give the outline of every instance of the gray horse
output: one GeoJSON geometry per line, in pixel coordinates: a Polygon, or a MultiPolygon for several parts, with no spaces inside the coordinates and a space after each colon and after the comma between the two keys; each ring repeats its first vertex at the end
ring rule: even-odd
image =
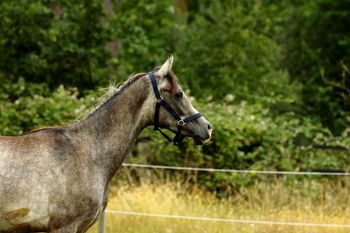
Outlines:
{"type": "MultiPolygon", "coordinates": [[[[105,99],[102,103],[83,119],[68,126],[47,128],[37,130],[23,136],[13,137],[0,137],[0,232],[4,233],[13,232],[36,232],[67,233],[86,232],[104,210],[107,204],[108,188],[109,182],[120,166],[137,137],[144,128],[153,124],[154,119],[156,98],[148,74],[143,73],[132,76],[118,89],[114,89],[105,99]]],[[[197,111],[191,104],[179,85],[177,79],[171,70],[173,59],[171,55],[164,64],[154,74],[158,86],[163,99],[182,117],[194,115],[197,111]]],[[[182,127],[181,134],[192,137],[198,142],[202,143],[210,139],[212,127],[204,117],[200,117],[182,127]]],[[[160,127],[176,132],[179,123],[166,109],[160,108],[159,123],[160,127]]]]}

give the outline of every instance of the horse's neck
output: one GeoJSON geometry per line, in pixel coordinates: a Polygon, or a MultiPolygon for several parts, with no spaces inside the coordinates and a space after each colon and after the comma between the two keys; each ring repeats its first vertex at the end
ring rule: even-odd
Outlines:
{"type": "Polygon", "coordinates": [[[150,124],[149,109],[146,105],[146,101],[149,91],[145,83],[141,80],[137,80],[129,86],[113,97],[100,107],[91,115],[79,123],[77,132],[83,143],[89,150],[88,154],[101,169],[108,182],[121,165],[132,145],[143,128],[150,124]]]}

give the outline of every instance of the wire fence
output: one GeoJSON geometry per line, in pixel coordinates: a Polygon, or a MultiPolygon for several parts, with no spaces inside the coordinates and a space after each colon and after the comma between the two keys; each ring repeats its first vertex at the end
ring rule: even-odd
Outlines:
{"type": "MultiPolygon", "coordinates": [[[[343,228],[350,228],[350,224],[339,224],[317,223],[298,222],[278,221],[254,220],[241,219],[223,218],[219,218],[196,216],[189,216],[177,215],[154,213],[134,212],[130,211],[118,210],[113,210],[107,209],[101,216],[99,221],[98,232],[101,233],[105,233],[106,218],[105,214],[124,215],[130,216],[153,217],[160,218],[177,219],[199,221],[224,222],[230,223],[243,224],[275,225],[295,226],[304,227],[343,228]]],[[[151,169],[177,170],[184,171],[214,172],[234,173],[249,174],[281,175],[308,175],[331,176],[349,176],[350,172],[323,172],[301,171],[280,171],[258,170],[247,170],[225,169],[208,168],[186,167],[169,166],[159,165],[138,164],[132,163],[123,163],[124,168],[125,167],[151,169]]]]}
{"type": "Polygon", "coordinates": [[[134,212],[126,211],[108,210],[108,209],[104,211],[107,213],[119,215],[139,216],[148,217],[154,217],[165,218],[176,219],[191,220],[202,221],[221,222],[236,223],[245,224],[249,224],[272,225],[280,225],[295,226],[312,227],[345,228],[350,228],[350,224],[328,224],[316,223],[296,222],[274,221],[252,220],[242,219],[220,218],[203,217],[197,216],[184,216],[180,215],[160,214],[152,213],[134,212]]]}
{"type": "Polygon", "coordinates": [[[191,171],[210,172],[235,173],[257,174],[276,175],[313,175],[334,176],[349,176],[350,172],[341,172],[337,171],[333,172],[323,172],[301,171],[286,171],[252,170],[247,170],[225,169],[206,168],[188,167],[169,166],[159,165],[137,164],[131,163],[123,163],[123,167],[128,167],[156,169],[173,170],[191,171]]]}

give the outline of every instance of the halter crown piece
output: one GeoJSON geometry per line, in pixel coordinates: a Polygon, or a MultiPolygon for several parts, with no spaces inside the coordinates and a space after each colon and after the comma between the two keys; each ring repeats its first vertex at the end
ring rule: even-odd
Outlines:
{"type": "Polygon", "coordinates": [[[176,145],[183,140],[184,136],[181,132],[182,129],[186,124],[194,121],[202,116],[199,112],[193,115],[186,117],[182,117],[163,99],[160,93],[157,83],[156,78],[154,73],[150,72],[148,75],[151,81],[153,89],[156,99],[156,105],[154,117],[154,130],[156,130],[160,132],[164,138],[165,138],[170,142],[175,145],[176,145]],[[177,124],[177,128],[176,133],[173,139],[172,139],[160,129],[159,124],[159,118],[160,108],[163,107],[178,121],[177,124]]]}

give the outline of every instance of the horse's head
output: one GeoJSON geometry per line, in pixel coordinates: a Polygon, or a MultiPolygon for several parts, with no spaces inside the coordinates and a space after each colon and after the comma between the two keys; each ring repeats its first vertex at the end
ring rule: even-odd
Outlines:
{"type": "MultiPolygon", "coordinates": [[[[173,58],[171,55],[164,64],[160,68],[160,69],[153,73],[148,73],[152,83],[154,93],[152,93],[154,102],[159,103],[156,105],[154,118],[155,130],[159,127],[168,129],[176,134],[175,138],[171,140],[175,143],[179,142],[183,136],[187,136],[192,137],[197,145],[200,145],[210,139],[212,131],[212,126],[193,106],[181,87],[177,78],[171,70],[173,58]]],[[[171,141],[169,137],[165,136],[169,141],[171,141]]]]}

